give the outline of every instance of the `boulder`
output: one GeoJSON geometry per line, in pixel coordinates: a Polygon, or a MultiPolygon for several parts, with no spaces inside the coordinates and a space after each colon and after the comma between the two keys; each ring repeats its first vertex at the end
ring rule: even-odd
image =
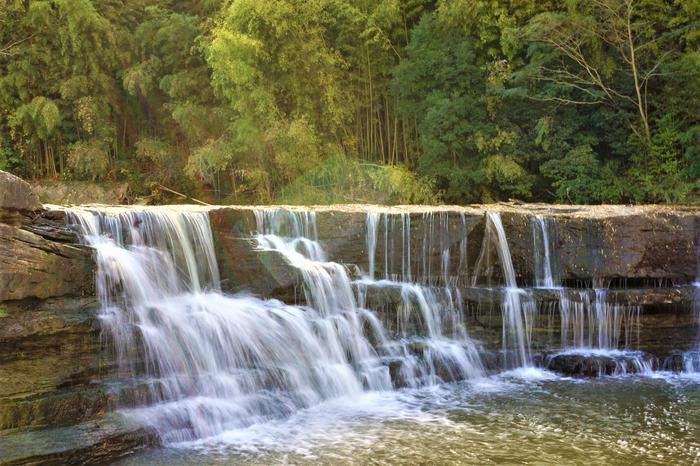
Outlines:
{"type": "Polygon", "coordinates": [[[545,358],[547,369],[566,375],[594,377],[606,375],[616,375],[638,373],[644,372],[652,368],[654,361],[652,357],[640,351],[578,351],[572,350],[551,355],[545,358]]]}
{"type": "Polygon", "coordinates": [[[37,196],[32,190],[31,186],[25,181],[7,172],[0,170],[0,209],[24,211],[38,211],[42,206],[37,196]]]}

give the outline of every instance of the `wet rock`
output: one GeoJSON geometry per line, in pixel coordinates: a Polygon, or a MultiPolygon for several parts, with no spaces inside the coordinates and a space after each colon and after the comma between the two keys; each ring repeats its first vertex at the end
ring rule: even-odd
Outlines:
{"type": "Polygon", "coordinates": [[[56,391],[40,397],[28,397],[21,399],[7,399],[0,400],[0,430],[39,425],[65,425],[90,419],[112,410],[116,407],[117,395],[106,390],[100,386],[86,388],[81,387],[73,389],[56,391]]]}
{"type": "Polygon", "coordinates": [[[410,386],[410,385],[403,372],[404,363],[405,363],[404,359],[400,358],[385,358],[383,362],[388,368],[393,387],[398,389],[399,388],[404,388],[410,386]]]}
{"type": "Polygon", "coordinates": [[[275,251],[258,251],[252,234],[255,230],[255,220],[252,209],[218,209],[210,211],[210,218],[223,290],[229,292],[250,292],[261,297],[280,299],[288,303],[299,302],[303,292],[302,281],[297,270],[289,265],[281,254],[275,251]]]}
{"type": "Polygon", "coordinates": [[[24,211],[37,211],[42,207],[38,197],[32,190],[31,186],[25,181],[18,177],[4,171],[0,170],[0,209],[24,211]]]}
{"type": "Polygon", "coordinates": [[[115,394],[101,384],[100,380],[115,376],[114,360],[101,341],[95,315],[96,300],[92,299],[57,299],[3,303],[4,317],[0,318],[0,413],[0,430],[35,425],[69,424],[94,417],[114,408],[116,399],[115,394]]]}
{"type": "Polygon", "coordinates": [[[60,228],[39,223],[21,221],[14,224],[0,223],[0,301],[19,300],[30,298],[44,299],[52,297],[89,295],[94,293],[95,262],[92,250],[77,243],[63,242],[70,238],[70,230],[66,227],[60,228]]]}
{"type": "Polygon", "coordinates": [[[607,351],[579,352],[571,351],[550,355],[545,358],[546,368],[564,375],[595,377],[606,375],[617,375],[646,372],[652,368],[653,358],[639,351],[607,351]]]}
{"type": "Polygon", "coordinates": [[[0,450],[3,454],[0,460],[2,466],[35,464],[48,465],[62,465],[66,464],[81,465],[108,463],[150,446],[156,446],[159,442],[157,436],[152,430],[139,426],[118,415],[110,415],[101,419],[71,426],[47,428],[38,428],[16,431],[0,437],[0,450]]]}
{"type": "MultiPolygon", "coordinates": [[[[103,369],[100,373],[94,372],[89,379],[83,379],[76,385],[62,384],[53,391],[28,395],[0,398],[0,432],[4,429],[13,429],[45,425],[69,425],[97,418],[113,411],[119,406],[135,406],[153,403],[152,389],[153,385],[147,382],[135,384],[129,384],[105,381],[108,370],[103,369]]],[[[76,383],[78,379],[70,382],[76,383]]]]}
{"type": "Polygon", "coordinates": [[[89,352],[99,350],[99,330],[96,322],[97,302],[95,298],[70,299],[56,298],[44,301],[14,301],[3,304],[4,317],[0,318],[0,363],[20,358],[32,358],[46,356],[50,351],[67,352],[89,352]]]}
{"type": "Polygon", "coordinates": [[[661,370],[675,372],[683,372],[685,367],[685,356],[683,352],[677,351],[673,351],[670,355],[665,358],[660,366],[661,370]]]}

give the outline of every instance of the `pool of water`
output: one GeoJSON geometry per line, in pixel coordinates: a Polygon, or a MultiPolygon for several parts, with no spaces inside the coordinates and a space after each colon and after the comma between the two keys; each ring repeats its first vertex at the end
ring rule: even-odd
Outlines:
{"type": "Polygon", "coordinates": [[[538,464],[700,464],[700,376],[658,373],[644,376],[603,377],[596,379],[563,378],[537,369],[522,369],[482,379],[415,390],[364,394],[361,398],[332,400],[297,413],[288,419],[257,424],[245,429],[226,432],[213,438],[146,451],[121,461],[122,465],[160,464],[165,465],[206,464],[508,464],[528,462],[538,464]]]}

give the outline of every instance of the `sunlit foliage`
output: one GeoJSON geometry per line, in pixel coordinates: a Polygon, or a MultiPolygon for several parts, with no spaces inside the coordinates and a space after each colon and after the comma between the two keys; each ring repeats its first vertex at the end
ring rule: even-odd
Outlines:
{"type": "Polygon", "coordinates": [[[0,0],[0,167],[26,177],[129,182],[132,192],[158,202],[168,202],[168,188],[211,202],[376,202],[381,203],[434,202],[467,203],[514,199],[582,203],[621,202],[697,202],[700,197],[700,3],[692,0],[205,0],[0,0]]]}

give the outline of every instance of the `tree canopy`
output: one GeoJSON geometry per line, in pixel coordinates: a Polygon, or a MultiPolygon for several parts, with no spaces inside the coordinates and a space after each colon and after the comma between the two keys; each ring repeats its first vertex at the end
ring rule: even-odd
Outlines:
{"type": "Polygon", "coordinates": [[[635,202],[690,203],[700,200],[700,0],[685,0],[83,0],[0,0],[0,168],[31,178],[128,182],[137,194],[163,196],[162,185],[215,203],[436,202],[463,203],[509,200],[585,203],[635,202]]]}

